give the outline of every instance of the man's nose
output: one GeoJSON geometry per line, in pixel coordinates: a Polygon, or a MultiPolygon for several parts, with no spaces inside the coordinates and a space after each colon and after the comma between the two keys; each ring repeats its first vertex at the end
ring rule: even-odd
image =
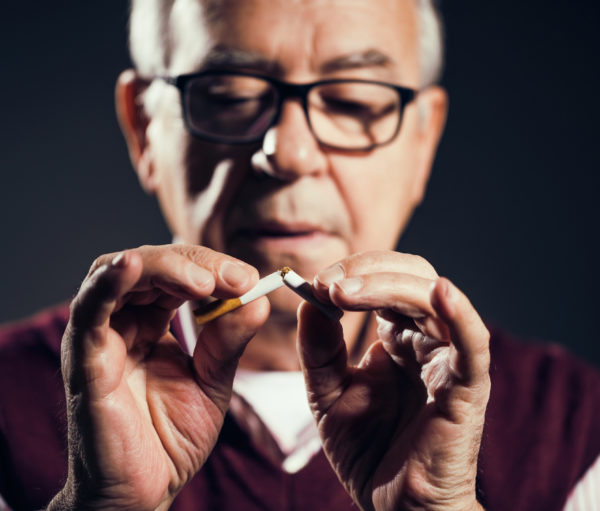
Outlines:
{"type": "Polygon", "coordinates": [[[326,157],[311,130],[301,102],[297,100],[288,100],[283,102],[278,122],[268,130],[264,137],[261,149],[252,157],[252,164],[255,170],[283,180],[293,180],[305,175],[318,174],[326,170],[326,157]]]}

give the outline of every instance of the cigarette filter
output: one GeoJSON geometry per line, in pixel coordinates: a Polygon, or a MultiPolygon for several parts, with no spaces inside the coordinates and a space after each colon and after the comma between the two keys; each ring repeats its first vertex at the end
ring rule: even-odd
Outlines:
{"type": "Polygon", "coordinates": [[[222,300],[215,300],[205,305],[194,311],[194,315],[198,324],[202,325],[217,318],[226,313],[234,310],[242,306],[283,286],[284,284],[279,270],[259,280],[255,286],[243,295],[237,298],[226,299],[222,300]]]}

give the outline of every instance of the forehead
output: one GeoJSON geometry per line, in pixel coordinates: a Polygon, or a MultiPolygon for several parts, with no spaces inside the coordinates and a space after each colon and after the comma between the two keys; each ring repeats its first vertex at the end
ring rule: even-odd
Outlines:
{"type": "Polygon", "coordinates": [[[408,85],[418,82],[418,27],[413,0],[206,0],[178,0],[171,21],[171,33],[174,41],[171,58],[171,71],[175,73],[192,72],[208,64],[271,67],[268,71],[289,78],[310,78],[338,72],[353,73],[373,73],[378,78],[400,81],[408,85]]]}

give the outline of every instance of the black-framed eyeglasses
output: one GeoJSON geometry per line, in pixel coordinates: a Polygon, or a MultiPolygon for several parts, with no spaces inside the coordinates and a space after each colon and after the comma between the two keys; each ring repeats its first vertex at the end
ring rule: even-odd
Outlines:
{"type": "Polygon", "coordinates": [[[290,83],[258,74],[220,70],[208,70],[174,77],[158,77],[179,88],[184,121],[190,133],[203,139],[219,143],[238,144],[255,142],[261,139],[270,128],[278,122],[283,102],[287,99],[296,98],[301,101],[309,127],[319,143],[332,148],[344,150],[365,151],[391,142],[398,135],[405,106],[416,97],[416,90],[384,82],[356,79],[330,79],[302,84],[290,83]]]}

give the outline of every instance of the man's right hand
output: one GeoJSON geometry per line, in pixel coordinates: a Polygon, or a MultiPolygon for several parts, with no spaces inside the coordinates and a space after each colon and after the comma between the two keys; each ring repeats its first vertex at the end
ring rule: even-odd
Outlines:
{"type": "Polygon", "coordinates": [[[66,392],[69,429],[69,471],[66,485],[51,503],[49,509],[167,509],[177,493],[205,462],[216,441],[230,400],[232,383],[238,360],[246,344],[268,317],[268,300],[262,298],[203,327],[192,358],[184,353],[168,329],[175,311],[184,301],[202,299],[208,296],[229,297],[241,295],[256,283],[258,275],[254,268],[233,258],[202,247],[172,245],[159,247],[144,247],[101,257],[94,263],[72,304],[70,320],[62,342],[62,369],[66,392]]]}

